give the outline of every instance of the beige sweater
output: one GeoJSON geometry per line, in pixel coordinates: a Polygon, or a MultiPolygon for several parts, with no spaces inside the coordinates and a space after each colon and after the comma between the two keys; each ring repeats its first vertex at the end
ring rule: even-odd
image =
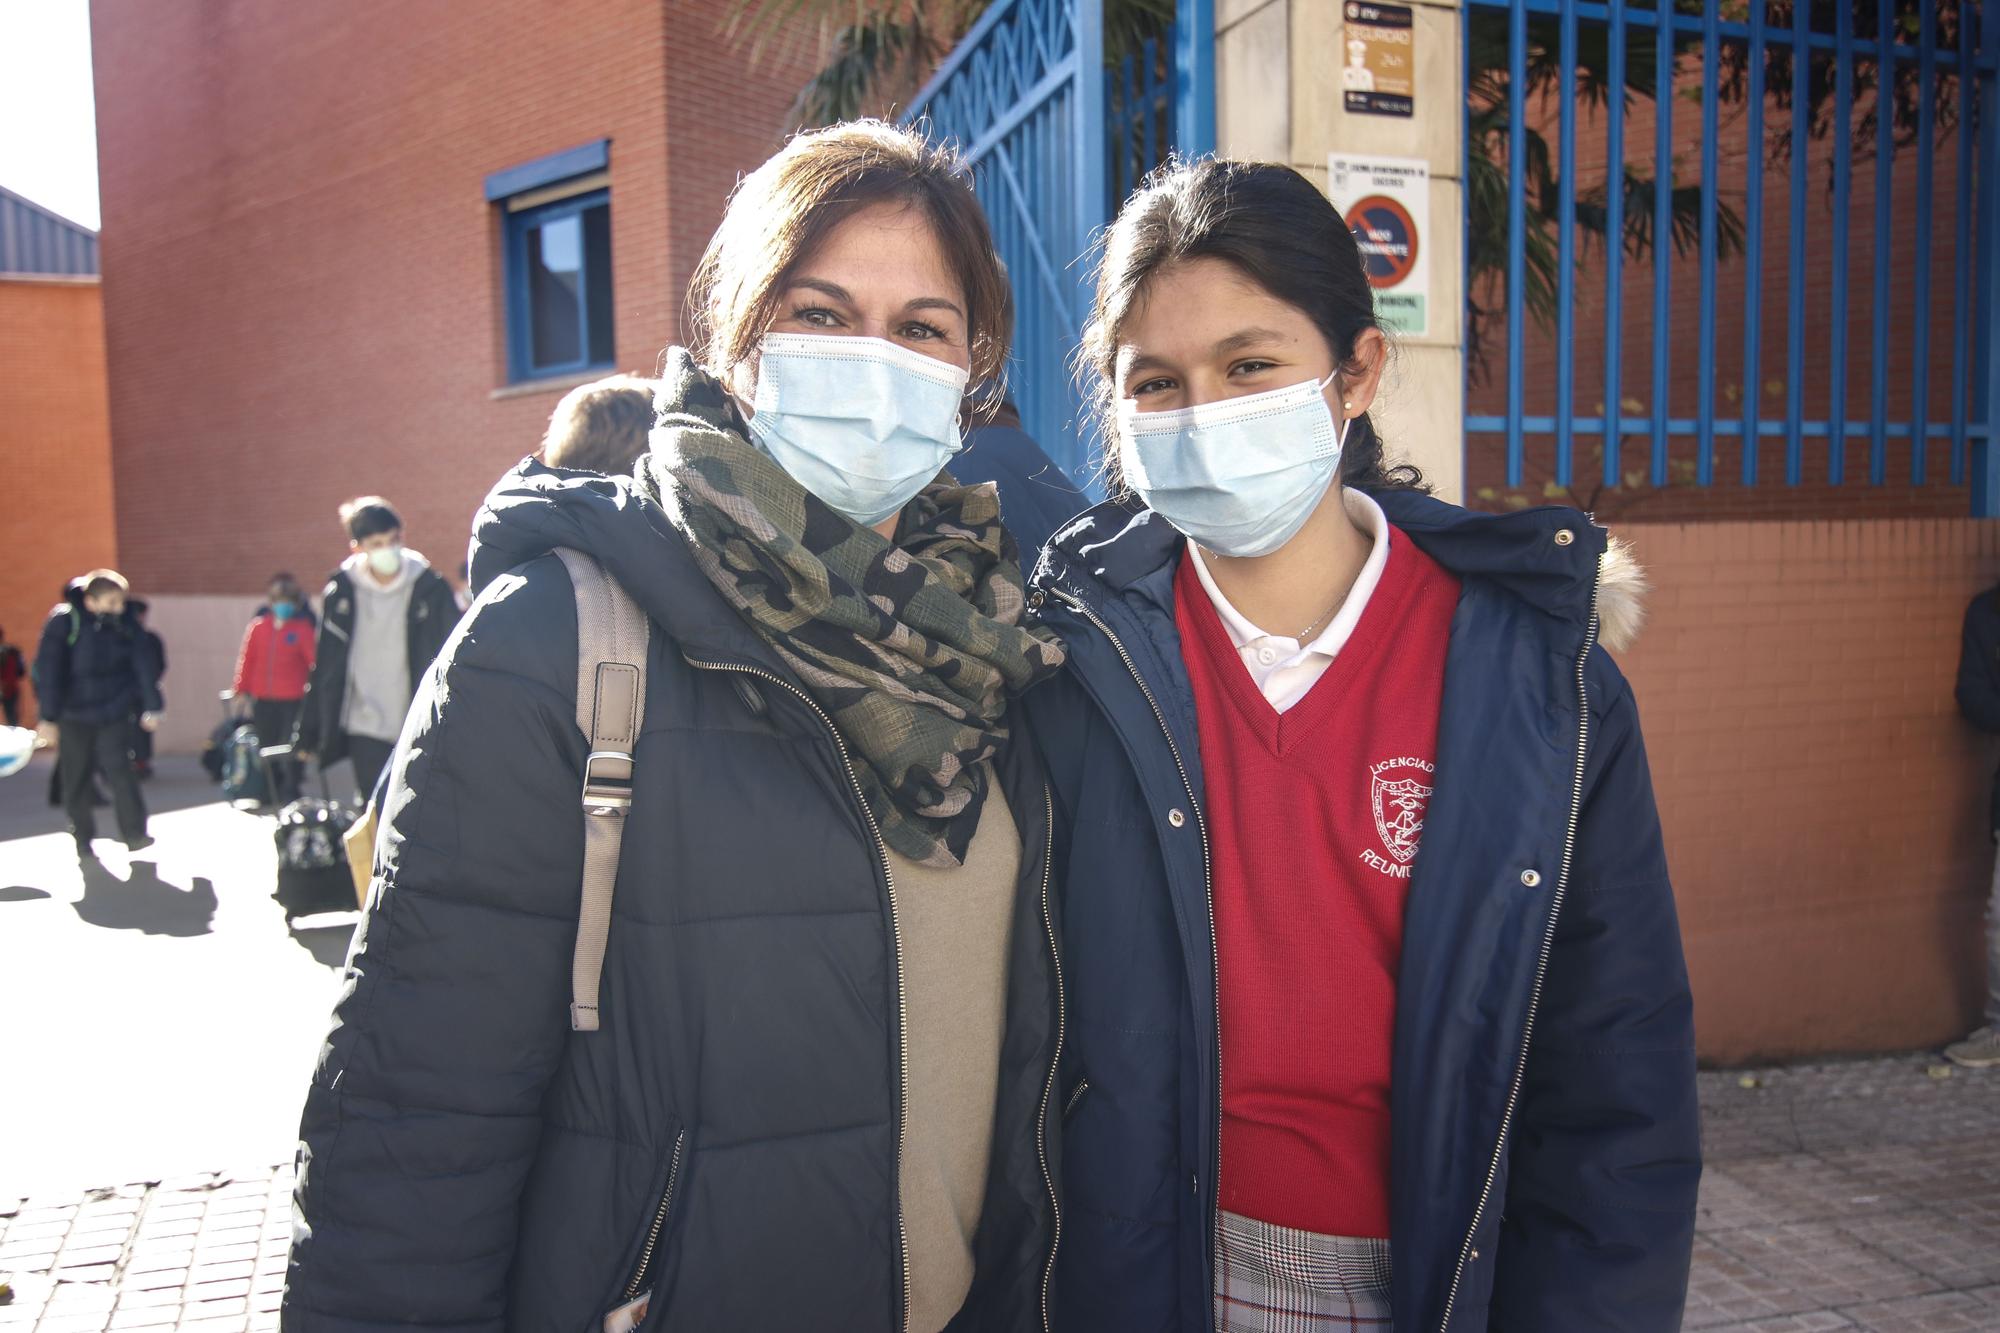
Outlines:
{"type": "Polygon", "coordinates": [[[1006,1000],[1006,973],[1022,846],[1009,806],[989,769],[988,795],[964,866],[953,869],[929,869],[890,853],[897,915],[902,938],[908,1080],[900,1192],[911,1288],[909,1333],[937,1333],[961,1310],[974,1274],[973,1245],[988,1175],[1006,1000]]]}

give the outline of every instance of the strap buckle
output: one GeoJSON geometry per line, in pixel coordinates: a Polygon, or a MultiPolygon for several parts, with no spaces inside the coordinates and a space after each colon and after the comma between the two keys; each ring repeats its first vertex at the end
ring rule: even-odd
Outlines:
{"type": "Polygon", "coordinates": [[[591,751],[586,758],[581,802],[588,815],[607,817],[623,817],[628,813],[632,798],[633,755],[628,752],[612,751],[591,751]]]}

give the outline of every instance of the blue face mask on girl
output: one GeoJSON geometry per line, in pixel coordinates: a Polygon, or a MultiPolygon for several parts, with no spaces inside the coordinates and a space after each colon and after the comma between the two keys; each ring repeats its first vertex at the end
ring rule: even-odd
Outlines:
{"type": "Polygon", "coordinates": [[[1169,411],[1142,412],[1133,398],[1118,402],[1120,463],[1126,484],[1174,528],[1205,549],[1229,557],[1256,557],[1274,552],[1295,537],[1336,479],[1349,420],[1336,416],[1321,392],[1333,376],[1276,390],[1169,411]]]}
{"type": "Polygon", "coordinates": [[[271,609],[274,619],[281,624],[292,618],[296,613],[296,606],[292,601],[280,600],[272,603],[271,609]]]}
{"type": "Polygon", "coordinates": [[[959,416],[969,372],[881,339],[854,336],[771,334],[763,338],[749,428],[754,441],[795,480],[829,506],[861,526],[873,526],[899,512],[961,448],[959,416]]]}

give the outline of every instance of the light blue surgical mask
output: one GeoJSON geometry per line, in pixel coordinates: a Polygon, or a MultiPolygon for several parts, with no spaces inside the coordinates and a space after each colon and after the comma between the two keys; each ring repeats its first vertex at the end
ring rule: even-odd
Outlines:
{"type": "Polygon", "coordinates": [[[271,603],[271,609],[274,619],[281,624],[290,620],[296,612],[296,605],[288,600],[280,600],[271,603]]]}
{"type": "Polygon", "coordinates": [[[1228,557],[1256,557],[1276,551],[1296,536],[1337,477],[1348,421],[1335,415],[1322,393],[1332,376],[1276,390],[1169,411],[1142,412],[1133,398],[1118,402],[1120,462],[1126,484],[1174,528],[1205,549],[1228,557]]]}
{"type": "Polygon", "coordinates": [[[754,441],[795,480],[829,506],[862,526],[872,527],[900,511],[962,447],[958,421],[969,372],[884,340],[854,336],[769,334],[763,338],[749,428],[754,441]]]}

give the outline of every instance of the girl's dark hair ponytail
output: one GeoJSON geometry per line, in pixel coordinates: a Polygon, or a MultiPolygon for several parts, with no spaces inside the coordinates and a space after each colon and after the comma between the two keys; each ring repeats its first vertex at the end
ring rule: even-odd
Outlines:
{"type": "MultiPolygon", "coordinates": [[[[1303,175],[1282,165],[1175,157],[1154,171],[1099,239],[1094,260],[1098,288],[1078,352],[1078,368],[1107,450],[1104,472],[1113,492],[1123,491],[1115,453],[1115,367],[1119,329],[1152,275],[1169,264],[1204,257],[1227,261],[1275,297],[1303,311],[1326,338],[1343,370],[1352,366],[1358,336],[1376,325],[1373,295],[1353,233],[1323,193],[1303,175]]],[[[1341,478],[1345,485],[1384,489],[1427,489],[1418,468],[1385,465],[1382,443],[1367,413],[1351,421],[1342,455],[1341,478]]]]}

